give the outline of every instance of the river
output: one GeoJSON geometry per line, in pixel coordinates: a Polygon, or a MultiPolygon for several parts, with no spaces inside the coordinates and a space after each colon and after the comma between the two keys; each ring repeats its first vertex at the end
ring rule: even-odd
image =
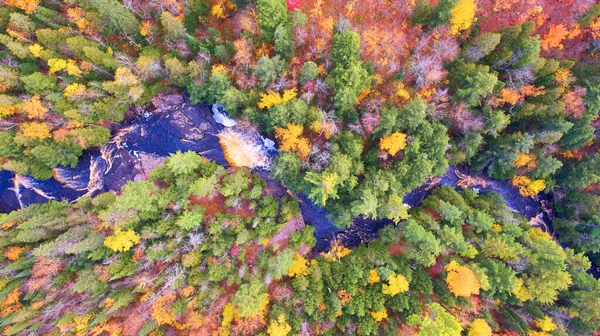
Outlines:
{"type": "MultiPolygon", "coordinates": [[[[236,123],[215,112],[211,105],[195,105],[172,98],[178,104],[165,104],[152,111],[148,111],[132,120],[124,122],[108,144],[98,149],[85,151],[76,167],[62,167],[54,169],[54,177],[43,181],[5,171],[0,171],[0,212],[9,212],[36,203],[46,202],[50,200],[66,200],[71,201],[83,196],[92,196],[102,192],[119,190],[127,181],[143,179],[150,170],[160,164],[171,152],[192,150],[224,166],[229,165],[218,138],[236,123]]],[[[412,207],[418,206],[424,198],[428,196],[434,187],[444,185],[476,188],[480,192],[495,191],[501,193],[510,209],[530,219],[532,224],[542,226],[548,231],[552,216],[552,204],[546,195],[524,198],[509,182],[491,179],[483,173],[470,172],[468,168],[451,166],[444,175],[431,178],[423,185],[404,195],[404,202],[412,207]]],[[[328,249],[333,239],[340,239],[347,247],[355,246],[375,238],[379,229],[391,222],[386,220],[355,219],[352,226],[346,229],[337,228],[327,217],[327,210],[316,205],[303,193],[298,198],[304,221],[315,227],[316,251],[323,251],[328,249]]],[[[246,130],[248,139],[255,142],[266,157],[271,158],[276,155],[269,140],[255,132],[246,130]]],[[[268,177],[268,168],[254,168],[260,171],[262,176],[268,177]]]]}

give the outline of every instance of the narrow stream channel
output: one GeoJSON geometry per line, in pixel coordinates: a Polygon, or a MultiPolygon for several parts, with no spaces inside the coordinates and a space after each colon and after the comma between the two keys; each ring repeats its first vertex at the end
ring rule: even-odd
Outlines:
{"type": "MultiPolygon", "coordinates": [[[[183,103],[164,107],[145,114],[123,124],[108,144],[98,149],[84,152],[78,165],[74,168],[64,167],[54,169],[54,177],[43,181],[5,171],[0,171],[0,212],[9,212],[36,203],[46,202],[50,200],[66,200],[71,201],[83,196],[92,196],[102,192],[119,190],[127,181],[143,179],[150,170],[161,163],[171,152],[192,150],[224,166],[228,165],[217,135],[231,125],[218,114],[214,114],[210,105],[195,105],[183,103]]],[[[493,191],[501,193],[510,209],[528,218],[537,218],[540,225],[549,225],[551,221],[551,202],[546,195],[523,198],[509,182],[491,179],[484,174],[470,172],[467,167],[451,166],[443,176],[431,178],[428,182],[404,195],[404,202],[412,207],[418,206],[434,187],[446,185],[456,187],[467,177],[477,178],[482,184],[472,187],[483,193],[493,191]]],[[[332,240],[338,238],[347,246],[355,246],[376,237],[378,231],[391,221],[356,218],[352,226],[346,229],[337,228],[327,217],[327,210],[316,205],[304,194],[298,195],[304,221],[314,227],[317,241],[316,251],[328,250],[332,240]]],[[[261,169],[262,176],[268,177],[268,169],[261,169]]]]}

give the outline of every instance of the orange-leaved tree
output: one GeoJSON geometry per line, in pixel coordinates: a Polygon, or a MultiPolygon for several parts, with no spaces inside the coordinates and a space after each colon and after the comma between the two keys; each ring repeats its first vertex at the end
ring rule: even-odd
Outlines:
{"type": "Polygon", "coordinates": [[[39,95],[34,95],[32,98],[23,102],[21,107],[23,112],[27,114],[28,118],[33,119],[37,118],[42,119],[49,110],[43,106],[39,95]]]}
{"type": "Polygon", "coordinates": [[[525,167],[528,171],[533,169],[536,168],[537,164],[537,160],[535,156],[531,154],[520,153],[518,157],[513,163],[513,164],[516,168],[520,168],[525,167]]]}
{"type": "Polygon", "coordinates": [[[551,26],[547,34],[543,36],[541,43],[543,50],[549,50],[554,48],[563,49],[562,41],[569,35],[569,30],[562,24],[561,24],[551,26]]]}
{"type": "Polygon", "coordinates": [[[31,14],[35,12],[38,5],[39,5],[40,1],[41,0],[5,0],[5,3],[9,6],[18,8],[24,10],[26,14],[31,14]]]}
{"type": "Polygon", "coordinates": [[[177,322],[175,313],[172,312],[170,308],[171,308],[176,299],[176,295],[173,293],[168,293],[162,295],[156,300],[152,306],[151,311],[151,315],[155,322],[159,325],[170,325],[174,327],[179,330],[184,329],[184,326],[177,322]]]}
{"type": "Polygon", "coordinates": [[[20,133],[24,138],[29,139],[34,139],[43,140],[51,137],[50,130],[49,126],[42,122],[33,122],[20,125],[20,133]]]}
{"type": "Polygon", "coordinates": [[[480,284],[474,272],[466,266],[460,266],[457,262],[453,260],[446,267],[448,273],[446,278],[446,282],[451,292],[456,296],[461,296],[468,297],[474,294],[478,294],[480,289],[480,284]]]}

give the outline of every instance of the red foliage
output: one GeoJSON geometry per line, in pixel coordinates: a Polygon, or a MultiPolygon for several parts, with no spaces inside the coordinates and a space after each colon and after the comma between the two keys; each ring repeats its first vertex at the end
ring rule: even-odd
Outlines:
{"type": "Polygon", "coordinates": [[[247,218],[255,214],[254,210],[249,208],[250,200],[242,200],[241,205],[235,208],[226,208],[224,204],[225,200],[225,197],[219,193],[206,197],[199,197],[196,195],[192,195],[190,198],[191,203],[195,205],[200,205],[204,207],[205,211],[204,215],[207,217],[213,216],[217,213],[228,213],[242,216],[243,218],[247,218]]]}
{"type": "Polygon", "coordinates": [[[376,113],[366,113],[361,116],[361,122],[366,133],[371,133],[375,127],[376,128],[380,123],[380,115],[376,113]]]}
{"type": "Polygon", "coordinates": [[[403,255],[403,249],[405,245],[403,242],[399,241],[400,242],[396,243],[389,248],[388,251],[391,256],[403,255]]]}
{"type": "Polygon", "coordinates": [[[585,111],[584,98],[582,97],[586,94],[586,89],[582,87],[575,87],[574,89],[566,92],[563,97],[562,101],[565,103],[567,115],[571,116],[575,118],[579,118],[582,117],[585,111]]]}
{"type": "Polygon", "coordinates": [[[287,0],[287,6],[288,10],[292,11],[296,9],[301,7],[301,1],[299,0],[287,0]]]}
{"type": "Polygon", "coordinates": [[[441,216],[440,213],[433,209],[425,209],[424,208],[423,213],[430,215],[433,220],[435,221],[439,221],[441,220],[441,216]]]}
{"type": "Polygon", "coordinates": [[[235,324],[231,326],[231,331],[233,335],[253,335],[257,333],[257,332],[265,327],[267,323],[263,314],[259,314],[246,317],[242,317],[237,320],[235,324]]]}
{"type": "Polygon", "coordinates": [[[238,255],[240,250],[240,246],[236,244],[234,244],[231,249],[230,252],[231,256],[235,258],[237,258],[238,255]]]}
{"type": "Polygon", "coordinates": [[[553,0],[481,0],[477,2],[479,9],[477,13],[478,23],[483,32],[497,32],[510,26],[522,24],[529,21],[536,23],[536,30],[533,34],[539,34],[543,37],[548,35],[553,27],[562,26],[567,29],[568,33],[561,42],[562,46],[547,49],[542,52],[542,56],[563,59],[579,59],[585,54],[589,47],[589,38],[585,37],[585,32],[580,32],[577,20],[580,14],[585,12],[590,6],[597,3],[593,0],[582,0],[578,1],[570,0],[559,1],[553,0]]]}
{"type": "Polygon", "coordinates": [[[361,36],[362,58],[372,64],[377,77],[384,80],[390,76],[400,71],[405,63],[414,42],[422,32],[421,27],[416,27],[407,22],[414,7],[414,2],[369,0],[359,1],[332,0],[328,1],[302,1],[302,11],[308,15],[308,21],[306,26],[295,30],[298,49],[297,55],[305,59],[326,59],[329,48],[335,22],[342,16],[348,20],[349,26],[361,36]]]}
{"type": "MultiPolygon", "coordinates": [[[[120,324],[128,326],[123,331],[123,335],[138,335],[141,329],[147,321],[147,320],[151,318],[150,314],[151,310],[149,304],[142,303],[134,306],[126,308],[119,312],[123,315],[124,319],[120,324]]],[[[113,320],[120,314],[113,314],[110,319],[113,320]]]]}
{"type": "Polygon", "coordinates": [[[429,268],[428,273],[430,276],[430,277],[434,278],[435,277],[444,270],[444,265],[441,261],[441,259],[439,256],[438,259],[436,263],[429,268]]]}
{"type": "Polygon", "coordinates": [[[259,252],[263,249],[260,245],[250,244],[246,244],[245,243],[244,248],[246,250],[245,261],[249,263],[253,262],[256,258],[259,252]]]}
{"type": "Polygon", "coordinates": [[[521,24],[536,16],[534,9],[538,2],[535,0],[526,0],[522,1],[512,0],[483,0],[478,2],[478,6],[480,9],[476,16],[479,18],[478,23],[482,30],[482,32],[496,32],[510,26],[521,24]]]}

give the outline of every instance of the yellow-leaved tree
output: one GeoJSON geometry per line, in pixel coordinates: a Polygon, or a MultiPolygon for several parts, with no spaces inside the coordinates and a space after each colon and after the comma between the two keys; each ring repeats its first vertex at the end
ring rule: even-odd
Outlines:
{"type": "Polygon", "coordinates": [[[25,138],[30,139],[34,139],[43,140],[51,137],[50,129],[49,126],[42,122],[33,122],[20,125],[20,134],[25,138]]]}
{"type": "Polygon", "coordinates": [[[474,272],[466,266],[460,266],[457,262],[453,260],[446,267],[448,274],[446,278],[446,282],[451,292],[456,296],[461,296],[468,297],[474,294],[478,294],[480,289],[480,284],[474,272]]]}
{"type": "Polygon", "coordinates": [[[530,291],[524,286],[524,282],[523,279],[517,278],[515,282],[516,286],[513,292],[516,298],[523,302],[525,302],[532,299],[533,297],[530,291]]]}
{"type": "Polygon", "coordinates": [[[288,124],[286,128],[276,128],[275,136],[279,141],[280,149],[284,151],[293,151],[296,147],[299,138],[302,134],[303,130],[303,126],[294,124],[288,124]]]}
{"type": "Polygon", "coordinates": [[[340,259],[351,253],[352,250],[351,250],[344,246],[336,242],[334,242],[334,247],[333,245],[329,252],[322,252],[321,255],[324,258],[329,261],[340,261],[340,259]]]}
{"type": "Polygon", "coordinates": [[[43,49],[43,47],[36,43],[28,47],[29,51],[36,57],[40,57],[40,54],[43,49]]]}
{"type": "Polygon", "coordinates": [[[43,106],[39,95],[35,95],[29,100],[25,100],[21,107],[23,112],[27,114],[28,118],[33,119],[37,118],[42,119],[45,115],[48,109],[43,106]]]}
{"type": "Polygon", "coordinates": [[[52,74],[56,72],[62,71],[66,71],[69,75],[79,77],[81,76],[82,72],[81,70],[75,61],[71,59],[67,60],[56,58],[52,58],[47,61],[49,68],[49,74],[52,74]]]}
{"type": "Polygon", "coordinates": [[[451,10],[451,16],[450,20],[451,28],[450,30],[451,34],[456,34],[470,28],[475,19],[476,8],[476,4],[474,0],[460,0],[458,4],[451,10]]]}
{"type": "Polygon", "coordinates": [[[512,180],[512,185],[519,188],[519,193],[524,197],[533,196],[539,193],[544,190],[546,186],[544,180],[537,180],[533,181],[526,176],[522,176],[516,175],[512,180]]]}
{"type": "Polygon", "coordinates": [[[222,19],[226,18],[224,5],[222,3],[218,3],[214,5],[213,6],[211,10],[211,14],[216,17],[222,19]]]}
{"type": "Polygon", "coordinates": [[[139,85],[140,86],[135,86],[130,88],[128,92],[128,95],[135,101],[139,100],[144,92],[144,90],[143,86],[139,85]]]}
{"type": "Polygon", "coordinates": [[[73,98],[87,95],[87,89],[85,85],[77,83],[73,83],[69,85],[64,89],[63,94],[67,97],[73,98]]]}
{"type": "Polygon", "coordinates": [[[556,330],[556,326],[553,322],[551,317],[547,316],[544,317],[546,318],[540,319],[536,319],[535,323],[538,328],[543,331],[548,332],[556,330]]]}
{"type": "Polygon", "coordinates": [[[227,303],[224,307],[222,314],[222,318],[221,323],[222,327],[228,327],[231,323],[236,315],[236,311],[235,307],[236,306],[231,303],[227,303]]]}
{"type": "MultiPolygon", "coordinates": [[[[19,109],[18,105],[16,104],[11,104],[7,102],[5,103],[0,102],[0,118],[2,118],[14,115],[19,109]]],[[[0,92],[2,92],[2,85],[0,82],[0,92]]]]}
{"type": "Polygon", "coordinates": [[[114,251],[119,252],[123,252],[128,251],[132,247],[140,242],[140,236],[131,229],[124,231],[120,229],[117,229],[112,236],[106,237],[104,241],[104,245],[114,251]]]}
{"type": "Polygon", "coordinates": [[[518,157],[513,163],[513,164],[516,168],[520,168],[525,167],[529,170],[530,170],[534,169],[537,165],[537,160],[535,156],[531,154],[527,154],[521,153],[518,157]]]}
{"type": "Polygon", "coordinates": [[[301,137],[304,129],[302,125],[288,124],[287,128],[283,128],[275,127],[275,138],[279,141],[280,149],[284,151],[289,151],[297,153],[299,157],[303,160],[307,158],[311,148],[311,145],[307,138],[301,137]]]}
{"type": "Polygon", "coordinates": [[[214,64],[211,69],[211,76],[213,76],[220,73],[223,74],[227,75],[228,71],[226,66],[222,64],[214,64]]]}
{"type": "Polygon", "coordinates": [[[406,134],[399,132],[395,132],[391,134],[380,139],[379,146],[381,150],[386,152],[393,156],[397,154],[401,150],[405,148],[407,144],[406,139],[406,134]]]}
{"type": "Polygon", "coordinates": [[[288,335],[291,330],[291,326],[286,322],[286,317],[284,314],[280,314],[277,319],[278,320],[271,320],[268,327],[267,332],[270,336],[284,336],[288,335]]]}
{"type": "Polygon", "coordinates": [[[551,334],[543,331],[529,331],[527,334],[527,336],[552,336],[551,334]]]}
{"type": "Polygon", "coordinates": [[[410,99],[410,93],[406,87],[402,82],[397,82],[396,85],[396,96],[397,96],[403,100],[407,100],[410,99]]]}
{"type": "Polygon", "coordinates": [[[258,107],[262,109],[268,109],[276,105],[286,103],[290,101],[297,96],[297,90],[296,88],[287,90],[284,91],[283,95],[273,91],[269,91],[266,93],[261,93],[261,99],[258,104],[258,107]]]}
{"type": "Polygon", "coordinates": [[[296,253],[293,258],[294,263],[288,268],[288,274],[291,278],[292,277],[303,275],[307,275],[309,272],[308,265],[308,261],[301,255],[297,253],[296,253]]]}
{"type": "Polygon", "coordinates": [[[375,312],[371,311],[368,312],[373,318],[376,322],[379,322],[388,317],[387,311],[388,310],[384,308],[382,311],[375,312]]]}
{"type": "Polygon", "coordinates": [[[377,270],[373,269],[372,268],[369,272],[369,281],[368,283],[372,285],[373,284],[378,283],[381,279],[379,275],[378,274],[377,270]]]}
{"type": "Polygon", "coordinates": [[[116,69],[114,80],[115,78],[115,84],[119,85],[120,86],[136,86],[140,84],[140,80],[129,68],[125,67],[120,67],[116,69]]]}
{"type": "Polygon", "coordinates": [[[470,336],[491,336],[492,334],[492,330],[491,328],[484,319],[478,318],[480,319],[476,319],[472,322],[467,335],[470,336]]]}
{"type": "Polygon", "coordinates": [[[409,287],[409,284],[407,280],[403,275],[393,272],[388,279],[388,284],[382,284],[382,293],[392,296],[394,296],[397,294],[408,291],[409,287]]]}

